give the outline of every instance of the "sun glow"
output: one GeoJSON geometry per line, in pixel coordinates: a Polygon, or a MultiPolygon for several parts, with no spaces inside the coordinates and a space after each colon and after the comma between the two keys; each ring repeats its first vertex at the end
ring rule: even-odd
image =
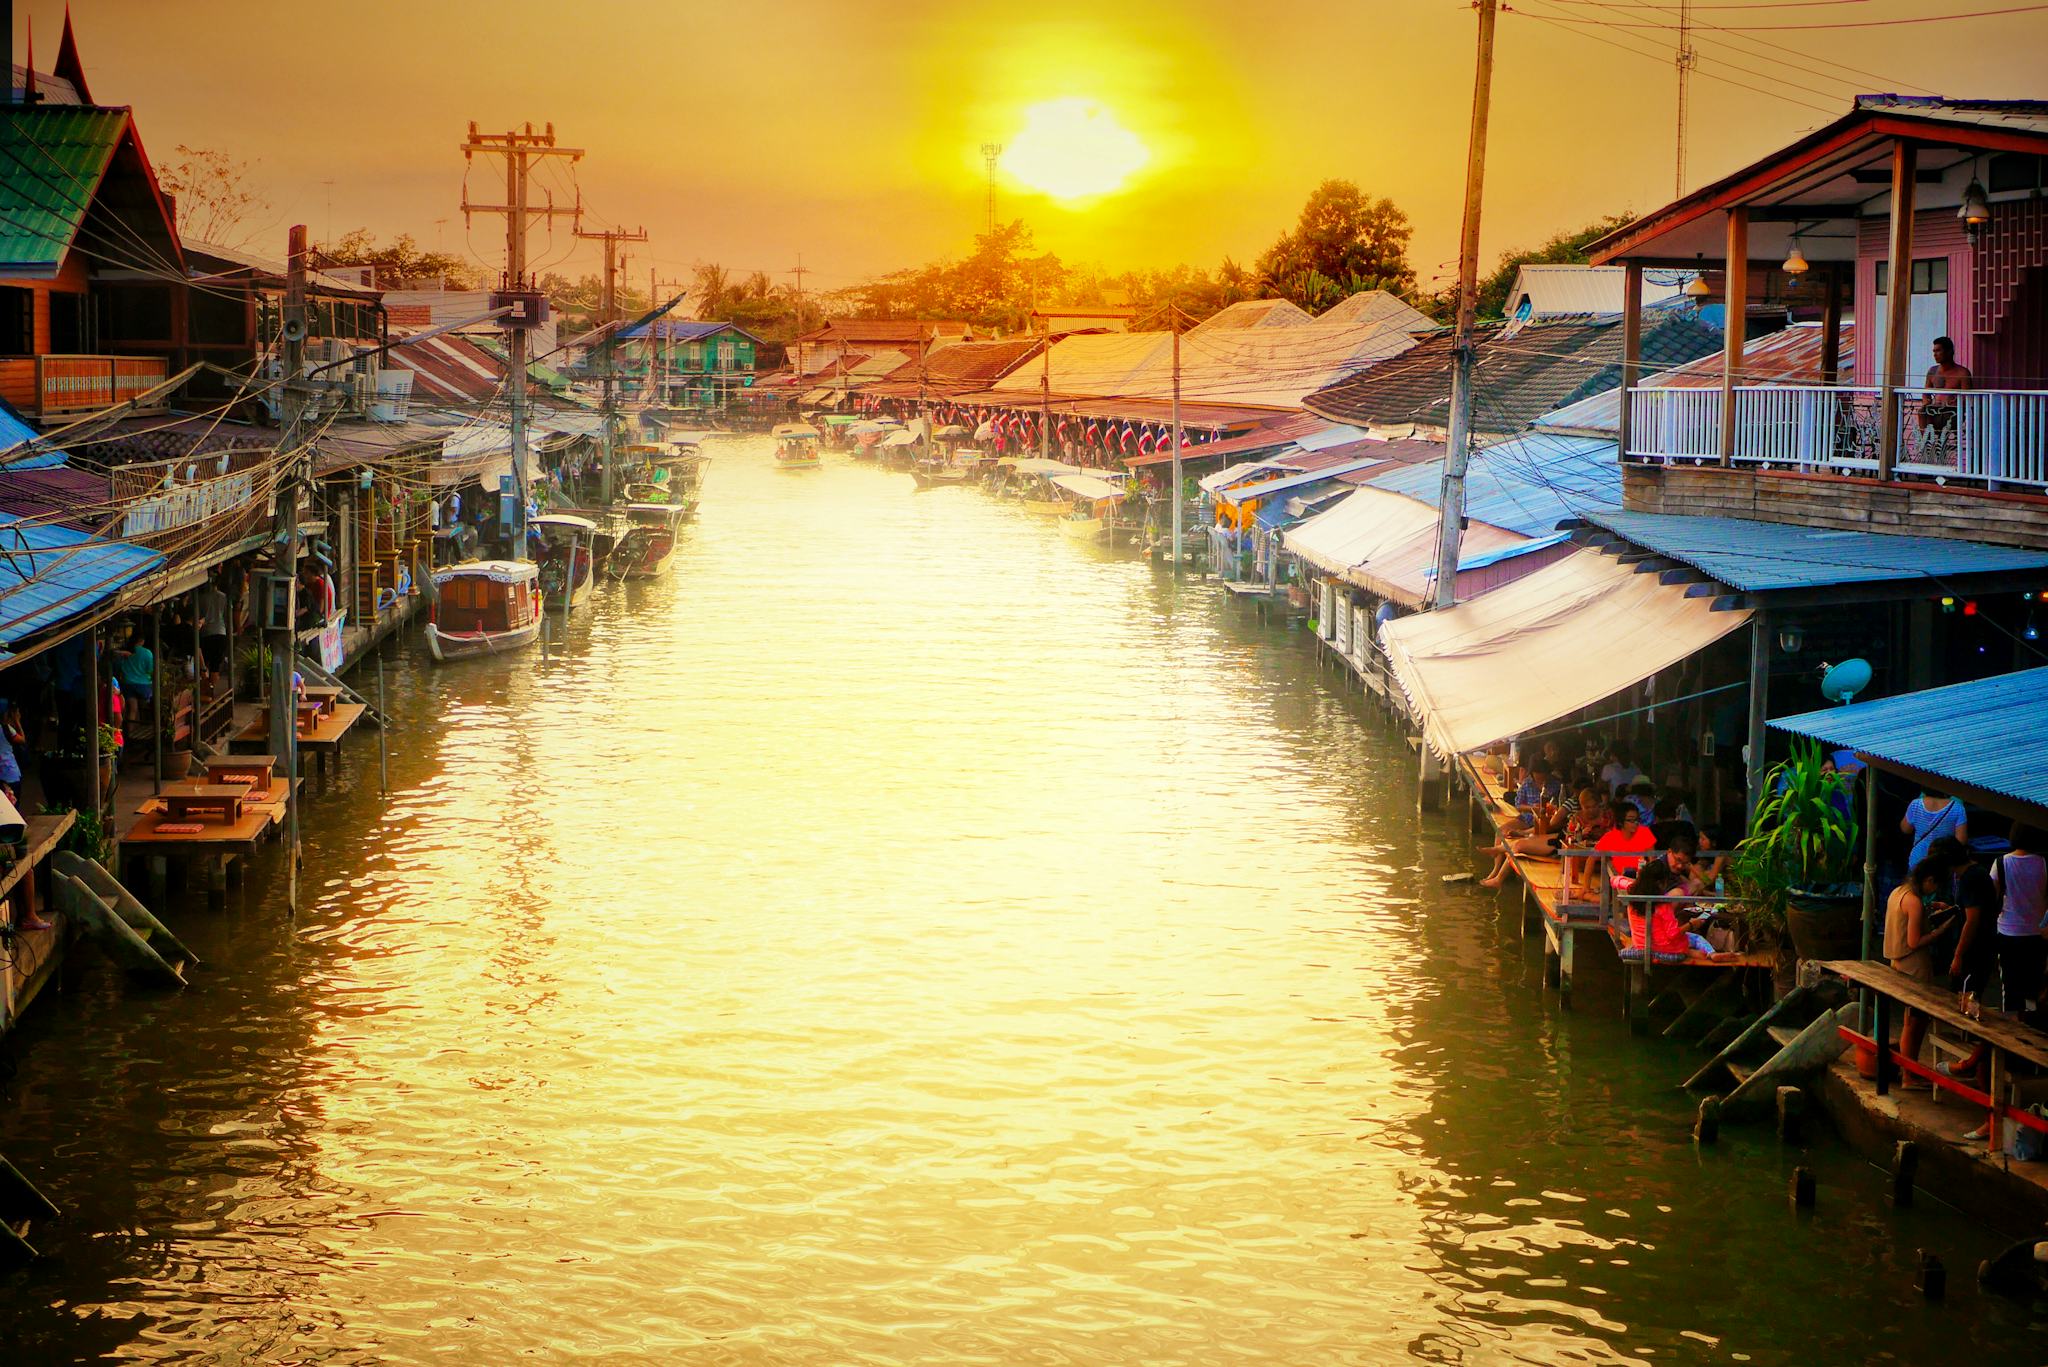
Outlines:
{"type": "Polygon", "coordinates": [[[1037,103],[1024,110],[1024,127],[1010,140],[1000,162],[1003,170],[1023,184],[1064,202],[1114,194],[1150,159],[1146,146],[1107,109],[1093,101],[1075,96],[1037,103]]]}

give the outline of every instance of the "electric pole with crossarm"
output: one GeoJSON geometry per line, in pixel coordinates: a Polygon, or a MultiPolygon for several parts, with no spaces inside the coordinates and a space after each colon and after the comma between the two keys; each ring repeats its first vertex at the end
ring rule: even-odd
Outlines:
{"type": "Polygon", "coordinates": [[[525,243],[530,220],[565,217],[580,225],[581,205],[558,207],[551,201],[538,209],[529,203],[530,163],[556,157],[577,161],[584,155],[583,150],[558,146],[551,122],[537,133],[531,123],[503,134],[482,134],[473,121],[461,150],[472,161],[478,154],[505,157],[506,195],[504,204],[475,204],[465,198],[461,206],[466,222],[473,213],[503,214],[507,221],[507,261],[502,289],[493,306],[513,309],[504,319],[509,360],[508,375],[513,476],[512,559],[526,560],[526,506],[528,482],[525,416],[529,331],[546,320],[546,301],[527,277],[525,243]]]}

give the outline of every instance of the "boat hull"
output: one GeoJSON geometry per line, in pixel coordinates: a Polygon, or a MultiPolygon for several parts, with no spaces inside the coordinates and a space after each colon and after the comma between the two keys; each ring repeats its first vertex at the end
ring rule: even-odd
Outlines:
{"type": "Polygon", "coordinates": [[[537,618],[532,623],[516,629],[495,632],[455,633],[442,632],[434,623],[427,624],[424,635],[431,657],[438,663],[448,663],[466,659],[509,653],[530,646],[539,639],[541,621],[537,618]]]}
{"type": "Polygon", "coordinates": [[[1070,517],[1061,519],[1060,526],[1062,534],[1069,539],[1084,541],[1098,541],[1103,539],[1107,530],[1106,525],[1101,518],[1090,518],[1080,519],[1070,517]]]}
{"type": "Polygon", "coordinates": [[[821,468],[822,462],[816,455],[802,457],[787,457],[777,456],[776,461],[776,468],[784,471],[813,470],[821,468]]]}
{"type": "Polygon", "coordinates": [[[1072,506],[1072,500],[1046,500],[1027,498],[1022,500],[1022,505],[1026,511],[1047,516],[1062,516],[1068,512],[1072,506]]]}

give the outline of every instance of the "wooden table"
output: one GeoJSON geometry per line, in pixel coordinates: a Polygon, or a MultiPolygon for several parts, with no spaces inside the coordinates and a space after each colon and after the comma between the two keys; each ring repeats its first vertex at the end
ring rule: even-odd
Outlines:
{"type": "Polygon", "coordinates": [[[202,820],[215,820],[231,826],[241,820],[249,789],[245,784],[180,783],[165,785],[161,794],[168,817],[174,823],[202,820]]]}
{"type": "Polygon", "coordinates": [[[2005,1013],[1987,1010],[1976,1020],[1959,1010],[1955,993],[1903,973],[1880,961],[1838,960],[1821,962],[1819,968],[1872,991],[1876,1000],[1871,1042],[1877,1057],[1875,1091],[1886,1096],[1898,1068],[1921,1075],[1982,1105],[1989,1111],[1988,1144],[1994,1154],[2002,1148],[1999,1120],[2009,1118],[2040,1125],[2038,1117],[2024,1116],[2005,1103],[2009,1058],[2016,1057],[2048,1070],[2048,1035],[2005,1013]],[[1890,1044],[1891,1006],[1896,1002],[1988,1045],[1990,1069],[1988,1091],[1980,1092],[1901,1056],[1890,1044]]]}
{"type": "Polygon", "coordinates": [[[211,784],[239,783],[247,786],[251,792],[263,792],[271,787],[273,774],[277,764],[276,756],[267,754],[217,756],[205,762],[206,781],[211,784]]]}

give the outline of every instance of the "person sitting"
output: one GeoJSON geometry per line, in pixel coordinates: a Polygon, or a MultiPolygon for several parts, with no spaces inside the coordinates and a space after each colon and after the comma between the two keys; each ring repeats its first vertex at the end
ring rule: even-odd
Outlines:
{"type": "Polygon", "coordinates": [[[1676,838],[1683,836],[1697,838],[1697,829],[1688,816],[1682,815],[1683,809],[1678,801],[1668,795],[1655,801],[1650,825],[1660,848],[1670,848],[1676,838]]]}
{"type": "Polygon", "coordinates": [[[1617,742],[1608,761],[1600,770],[1600,777],[1606,791],[1611,794],[1620,792],[1643,776],[1633,763],[1631,750],[1626,742],[1617,742]]]}
{"type": "Polygon", "coordinates": [[[1656,810],[1655,785],[1646,779],[1640,778],[1630,785],[1626,798],[1637,810],[1646,827],[1656,821],[1656,810]]]}
{"type": "Polygon", "coordinates": [[[1539,759],[1528,766],[1526,775],[1517,789],[1513,800],[1516,806],[1526,808],[1538,808],[1557,802],[1561,796],[1561,781],[1554,776],[1555,772],[1546,760],[1539,759]]]}
{"type": "MultiPolygon", "coordinates": [[[[1675,902],[1661,901],[1651,904],[1648,920],[1647,950],[1655,955],[1715,954],[1715,947],[1700,933],[1710,918],[1701,914],[1680,922],[1675,902]]],[[[1678,875],[1664,859],[1644,862],[1628,890],[1631,897],[1655,897],[1667,895],[1683,895],[1683,885],[1678,875]]],[[[1627,904],[1632,945],[1639,952],[1646,948],[1643,903],[1631,901],[1627,904]]]]}
{"type": "Polygon", "coordinates": [[[1617,799],[1608,805],[1613,827],[1598,839],[1593,848],[1610,856],[1607,862],[1610,876],[1633,877],[1643,862],[1642,856],[1657,847],[1653,832],[1642,822],[1640,811],[1629,802],[1617,799]]]}

